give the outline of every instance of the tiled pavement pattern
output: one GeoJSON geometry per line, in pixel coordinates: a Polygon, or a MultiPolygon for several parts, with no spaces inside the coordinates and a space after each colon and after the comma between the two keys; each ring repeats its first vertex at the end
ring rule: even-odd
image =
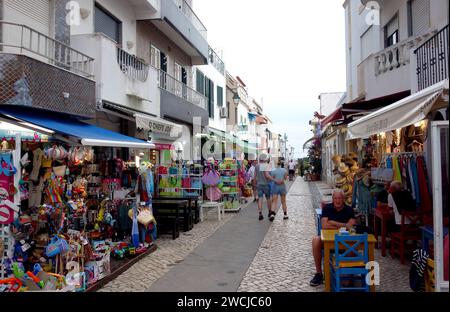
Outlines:
{"type": "MultiPolygon", "coordinates": [[[[315,233],[316,229],[314,211],[314,207],[319,207],[319,203],[322,196],[320,190],[325,188],[322,182],[312,183],[305,183],[302,178],[298,178],[292,187],[287,198],[288,212],[290,219],[286,221],[282,219],[282,214],[280,209],[272,226],[269,230],[254,260],[242,281],[238,291],[249,292],[267,291],[272,292],[294,292],[298,291],[305,292],[323,291],[323,285],[316,287],[309,286],[309,281],[315,272],[311,249],[311,238],[315,233]]],[[[401,265],[398,259],[393,259],[389,256],[381,257],[380,250],[375,250],[375,259],[380,263],[380,277],[381,285],[376,287],[378,292],[405,292],[412,291],[409,287],[409,265],[401,265]]]]}
{"type": "Polygon", "coordinates": [[[188,232],[180,232],[180,237],[173,241],[170,235],[164,235],[158,238],[157,243],[158,249],[137,263],[99,290],[101,292],[143,292],[167,272],[175,265],[180,262],[199,245],[224,224],[237,215],[234,213],[226,213],[219,223],[217,219],[217,210],[208,210],[208,216],[203,222],[196,224],[192,230],[188,232]]]}
{"type": "Polygon", "coordinates": [[[287,197],[287,201],[289,220],[283,220],[283,214],[280,208],[272,225],[265,237],[255,258],[244,277],[238,290],[244,292],[300,292],[323,291],[323,286],[315,288],[309,286],[309,282],[315,271],[311,251],[311,238],[315,233],[314,212],[312,208],[311,195],[308,185],[302,178],[297,178],[290,190],[287,197]]]}

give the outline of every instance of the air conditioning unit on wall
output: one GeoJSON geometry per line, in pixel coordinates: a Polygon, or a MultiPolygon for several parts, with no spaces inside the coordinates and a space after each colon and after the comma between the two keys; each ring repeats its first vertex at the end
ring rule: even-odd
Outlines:
{"type": "Polygon", "coordinates": [[[228,118],[228,111],[227,107],[221,107],[220,110],[220,117],[223,118],[228,118]]]}

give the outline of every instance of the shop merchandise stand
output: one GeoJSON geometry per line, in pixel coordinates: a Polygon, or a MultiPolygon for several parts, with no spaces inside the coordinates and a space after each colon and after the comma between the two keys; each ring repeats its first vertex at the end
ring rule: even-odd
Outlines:
{"type": "Polygon", "coordinates": [[[238,212],[241,210],[240,201],[239,187],[238,182],[238,171],[236,164],[231,164],[236,167],[235,169],[218,168],[221,178],[222,187],[221,192],[222,190],[222,196],[221,200],[224,205],[224,212],[238,212]],[[235,174],[231,176],[228,175],[232,172],[235,171],[235,174]]]}
{"type": "Polygon", "coordinates": [[[194,170],[190,167],[188,169],[188,173],[183,173],[183,168],[177,165],[177,173],[165,173],[163,174],[159,173],[159,170],[156,170],[157,182],[158,198],[171,197],[178,197],[182,198],[189,197],[194,197],[203,198],[203,187],[202,183],[203,169],[199,167],[198,171],[194,170]],[[187,186],[183,185],[185,180],[189,181],[187,186]],[[170,185],[166,185],[168,181],[170,185]]]}
{"type": "Polygon", "coordinates": [[[14,239],[9,230],[9,225],[0,225],[0,240],[2,240],[4,244],[4,250],[3,254],[0,255],[0,279],[3,279],[9,277],[7,276],[6,275],[6,271],[4,266],[3,261],[9,257],[13,254],[14,242],[15,244],[14,239]]]}

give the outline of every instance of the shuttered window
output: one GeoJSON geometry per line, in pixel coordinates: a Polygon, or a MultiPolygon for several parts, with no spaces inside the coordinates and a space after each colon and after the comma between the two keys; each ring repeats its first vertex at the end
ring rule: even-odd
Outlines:
{"type": "Polygon", "coordinates": [[[412,0],[408,2],[409,27],[409,35],[414,36],[421,35],[427,32],[430,26],[430,0],[412,0]]]}
{"type": "Polygon", "coordinates": [[[205,95],[205,77],[203,73],[199,70],[197,68],[196,73],[196,88],[197,92],[201,93],[201,94],[205,95]]]}
{"type": "Polygon", "coordinates": [[[151,60],[151,65],[156,68],[159,69],[161,68],[161,55],[160,50],[155,47],[156,46],[151,45],[151,54],[150,52],[151,60]]]}
{"type": "Polygon", "coordinates": [[[117,43],[121,44],[121,22],[111,14],[97,4],[95,6],[95,20],[94,24],[95,32],[104,34],[113,40],[117,43]]]}
{"type": "Polygon", "coordinates": [[[217,105],[221,107],[223,106],[223,88],[219,86],[217,86],[217,105]]]}
{"type": "Polygon", "coordinates": [[[373,27],[370,27],[361,37],[361,61],[362,61],[368,57],[373,51],[373,27]]]}
{"type": "Polygon", "coordinates": [[[51,15],[52,14],[50,4],[50,0],[4,0],[3,20],[10,22],[27,25],[29,27],[48,36],[50,33],[50,28],[54,25],[50,25],[51,15]]]}

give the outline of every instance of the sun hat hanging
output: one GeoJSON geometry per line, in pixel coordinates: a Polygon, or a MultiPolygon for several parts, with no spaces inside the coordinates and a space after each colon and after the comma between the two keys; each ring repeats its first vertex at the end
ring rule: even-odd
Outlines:
{"type": "Polygon", "coordinates": [[[62,160],[66,158],[68,153],[64,147],[63,146],[59,146],[55,144],[51,147],[47,149],[45,153],[47,157],[53,160],[62,160]]]}

